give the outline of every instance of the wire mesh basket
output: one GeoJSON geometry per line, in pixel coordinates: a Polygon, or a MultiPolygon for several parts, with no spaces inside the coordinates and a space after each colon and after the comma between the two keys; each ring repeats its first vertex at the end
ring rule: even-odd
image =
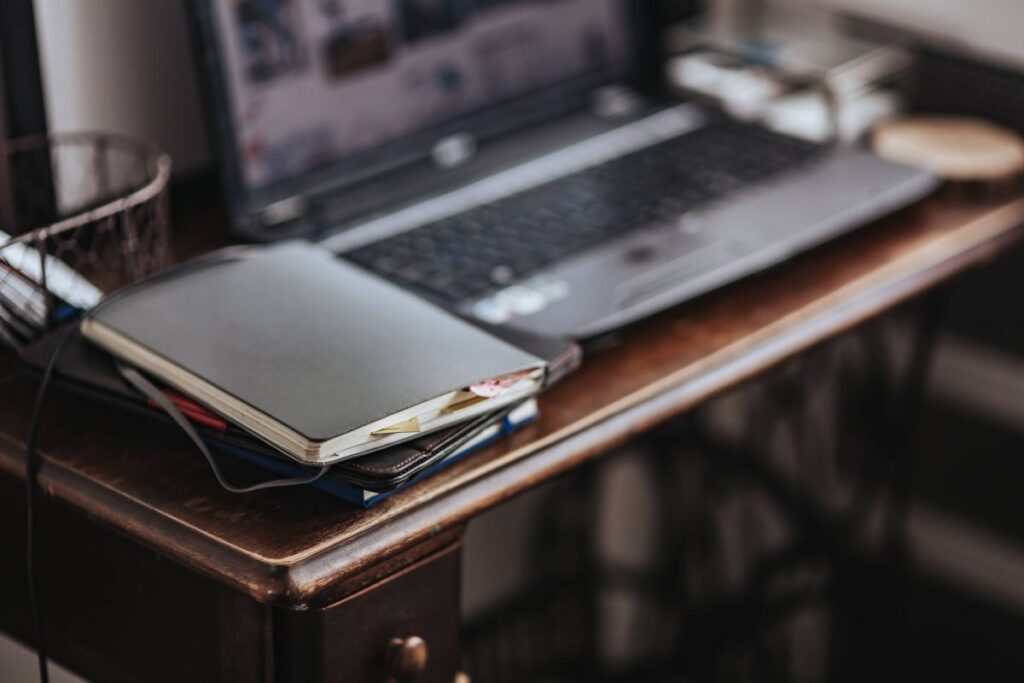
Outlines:
{"type": "Polygon", "coordinates": [[[104,293],[166,267],[171,260],[167,187],[171,166],[170,157],[149,144],[123,136],[98,133],[63,133],[22,138],[7,142],[7,156],[0,163],[0,227],[0,344],[19,349],[97,302],[104,293]]]}

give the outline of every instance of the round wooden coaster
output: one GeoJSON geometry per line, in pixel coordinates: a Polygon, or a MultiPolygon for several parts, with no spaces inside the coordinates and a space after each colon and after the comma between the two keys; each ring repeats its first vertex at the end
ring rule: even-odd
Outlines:
{"type": "Polygon", "coordinates": [[[940,116],[913,116],[880,125],[872,134],[872,147],[878,155],[896,162],[927,169],[951,181],[957,182],[1002,184],[1017,179],[1024,170],[1024,140],[1015,132],[978,119],[940,116]]]}

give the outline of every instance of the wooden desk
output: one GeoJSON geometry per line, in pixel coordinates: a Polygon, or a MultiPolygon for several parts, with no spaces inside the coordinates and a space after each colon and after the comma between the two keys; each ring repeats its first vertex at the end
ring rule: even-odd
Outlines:
{"type": "MultiPolygon", "coordinates": [[[[936,198],[776,269],[622,331],[612,348],[591,353],[582,369],[541,398],[541,419],[517,434],[368,510],[356,510],[314,490],[279,490],[239,496],[222,491],[185,438],[103,408],[52,397],[42,427],[40,584],[54,657],[90,677],[106,680],[386,680],[388,639],[422,635],[429,649],[427,669],[417,680],[450,682],[458,667],[459,551],[462,527],[473,516],[570,469],[726,389],[965,270],[988,261],[1024,235],[1024,200],[967,205],[936,198]]],[[[6,550],[0,569],[0,626],[28,642],[30,631],[24,584],[23,444],[33,381],[17,375],[4,381],[0,406],[0,546],[6,550]]]]}

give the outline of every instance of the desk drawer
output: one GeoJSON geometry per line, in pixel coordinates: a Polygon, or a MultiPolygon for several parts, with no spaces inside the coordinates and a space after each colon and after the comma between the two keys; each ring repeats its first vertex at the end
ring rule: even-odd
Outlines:
{"type": "Polygon", "coordinates": [[[306,611],[281,611],[275,613],[275,630],[281,635],[275,655],[277,677],[283,681],[323,681],[353,683],[378,683],[408,681],[419,683],[452,683],[459,669],[459,589],[461,544],[457,543],[364,590],[325,608],[306,611]]]}

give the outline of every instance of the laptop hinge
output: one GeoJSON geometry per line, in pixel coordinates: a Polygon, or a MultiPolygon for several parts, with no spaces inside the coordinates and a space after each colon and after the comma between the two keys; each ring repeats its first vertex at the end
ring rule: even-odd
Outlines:
{"type": "Polygon", "coordinates": [[[625,84],[613,83],[596,89],[591,94],[591,110],[593,114],[602,119],[613,120],[629,117],[639,112],[643,107],[643,102],[638,92],[625,84]]]}

